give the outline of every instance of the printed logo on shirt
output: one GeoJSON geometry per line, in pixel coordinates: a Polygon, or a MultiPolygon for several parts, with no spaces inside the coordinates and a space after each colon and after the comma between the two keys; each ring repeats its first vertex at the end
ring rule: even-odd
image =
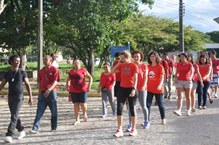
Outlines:
{"type": "Polygon", "coordinates": [[[131,68],[127,67],[123,68],[122,69],[122,74],[131,74],[131,68]]]}
{"type": "Polygon", "coordinates": [[[154,71],[150,71],[148,76],[150,77],[148,78],[155,78],[155,74],[154,71]]]}

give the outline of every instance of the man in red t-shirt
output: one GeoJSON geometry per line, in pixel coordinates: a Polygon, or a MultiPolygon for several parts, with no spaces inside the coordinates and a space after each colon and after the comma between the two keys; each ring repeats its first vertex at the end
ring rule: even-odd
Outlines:
{"type": "Polygon", "coordinates": [[[57,95],[56,91],[57,87],[57,84],[60,80],[60,76],[59,71],[56,67],[52,66],[52,58],[50,55],[46,55],[43,60],[45,65],[39,72],[38,76],[39,88],[39,92],[37,108],[36,114],[33,126],[31,132],[35,134],[39,132],[40,126],[40,121],[44,113],[47,106],[49,106],[51,113],[51,130],[54,131],[57,129],[57,122],[58,118],[57,107],[57,95]]]}

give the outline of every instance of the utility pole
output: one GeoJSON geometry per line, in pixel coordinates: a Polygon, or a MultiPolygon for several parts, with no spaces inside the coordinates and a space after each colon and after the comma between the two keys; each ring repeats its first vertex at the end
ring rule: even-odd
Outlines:
{"type": "Polygon", "coordinates": [[[42,68],[43,64],[43,0],[39,0],[38,3],[39,12],[38,15],[38,23],[39,21],[38,26],[38,53],[39,51],[38,56],[38,72],[39,74],[39,70],[42,68]]]}
{"type": "Polygon", "coordinates": [[[179,0],[179,28],[180,36],[179,34],[180,38],[179,37],[180,44],[180,49],[183,53],[185,51],[184,48],[184,32],[183,23],[184,9],[184,5],[183,0],[179,0]]]}

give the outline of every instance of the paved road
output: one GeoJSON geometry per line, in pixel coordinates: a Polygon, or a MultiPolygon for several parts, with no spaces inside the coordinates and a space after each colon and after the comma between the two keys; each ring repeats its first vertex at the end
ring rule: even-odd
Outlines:
{"type": "MultiPolygon", "coordinates": [[[[136,137],[130,137],[127,132],[123,138],[117,138],[113,137],[117,125],[116,118],[111,115],[105,119],[101,118],[101,99],[96,97],[88,98],[88,112],[89,118],[88,122],[81,122],[81,124],[77,126],[73,126],[73,105],[69,102],[68,102],[66,97],[59,97],[58,101],[59,117],[59,126],[57,132],[50,132],[50,114],[49,109],[47,109],[41,122],[41,132],[38,134],[33,134],[29,133],[34,119],[36,107],[36,100],[33,106],[29,107],[27,104],[26,99],[20,113],[20,115],[24,125],[25,124],[27,136],[22,140],[16,140],[17,132],[14,137],[13,144],[19,145],[20,144],[43,145],[43,144],[50,145],[97,145],[101,145],[105,144],[110,145],[133,145],[131,144],[140,145],[211,145],[219,145],[219,126],[218,128],[219,120],[219,99],[214,99],[214,103],[208,105],[206,110],[199,110],[190,116],[186,116],[185,102],[182,116],[177,116],[172,113],[176,107],[176,99],[170,100],[165,100],[167,125],[161,125],[160,122],[161,122],[157,106],[152,106],[151,125],[150,129],[143,129],[141,125],[140,125],[143,120],[142,110],[138,109],[138,126],[137,124],[138,134],[136,137]]],[[[0,116],[0,144],[4,144],[3,140],[9,121],[9,111],[6,103],[1,103],[0,108],[1,109],[0,116]]],[[[124,114],[124,131],[127,124],[127,112],[125,109],[124,114]]],[[[111,113],[110,107],[109,109],[109,113],[111,113]]]]}

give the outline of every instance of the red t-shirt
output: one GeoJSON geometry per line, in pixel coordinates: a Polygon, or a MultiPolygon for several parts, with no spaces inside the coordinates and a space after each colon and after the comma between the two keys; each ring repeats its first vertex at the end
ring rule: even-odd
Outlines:
{"type": "Polygon", "coordinates": [[[215,58],[217,59],[210,59],[212,60],[213,74],[219,74],[219,59],[215,58]]]}
{"type": "MultiPolygon", "coordinates": [[[[206,76],[206,75],[209,71],[209,69],[211,65],[210,64],[202,65],[199,64],[199,70],[200,74],[202,77],[206,76]]],[[[202,81],[209,82],[210,82],[210,75],[204,80],[202,81]]]]}
{"type": "MultiPolygon", "coordinates": [[[[144,81],[144,74],[146,73],[147,69],[148,69],[146,64],[140,64],[142,65],[138,66],[138,77],[137,90],[140,91],[143,85],[144,81]]],[[[146,85],[145,90],[147,90],[147,86],[146,85]]]]}
{"type": "MultiPolygon", "coordinates": [[[[51,87],[51,86],[54,82],[55,81],[59,82],[60,80],[60,75],[59,71],[56,67],[52,66],[47,66],[49,67],[44,66],[39,72],[38,77],[38,81],[40,84],[40,91],[45,91],[49,88],[51,87]]],[[[53,88],[54,92],[57,88],[57,85],[53,88]]]]}
{"type": "Polygon", "coordinates": [[[134,74],[137,73],[138,73],[138,69],[137,65],[131,62],[132,63],[122,63],[117,67],[119,68],[117,68],[121,75],[121,79],[120,86],[125,88],[129,88],[134,87],[134,74]]]}
{"type": "Polygon", "coordinates": [[[162,59],[161,64],[164,68],[164,73],[165,71],[164,78],[167,79],[165,78],[170,76],[169,71],[169,65],[167,61],[166,60],[163,60],[162,59]]]}
{"type": "Polygon", "coordinates": [[[70,92],[73,93],[82,93],[87,91],[88,86],[85,79],[85,74],[86,76],[87,70],[84,68],[80,68],[80,69],[76,71],[73,69],[72,68],[69,72],[70,84],[70,92]]]}
{"type": "MultiPolygon", "coordinates": [[[[116,81],[119,81],[120,83],[121,79],[121,75],[120,72],[115,73],[116,75],[116,81]]],[[[113,68],[118,62],[118,60],[117,60],[113,62],[113,68]]]]}
{"type": "Polygon", "coordinates": [[[174,64],[173,60],[169,59],[165,59],[165,61],[167,61],[169,68],[169,76],[172,75],[174,64]]]}
{"type": "Polygon", "coordinates": [[[196,70],[199,70],[199,66],[195,63],[193,64],[194,72],[193,79],[191,79],[195,82],[197,82],[199,79],[197,72],[199,72],[196,70]]]}
{"type": "Polygon", "coordinates": [[[193,65],[189,62],[186,62],[184,65],[182,62],[178,62],[177,65],[178,80],[184,81],[188,81],[190,79],[191,75],[190,70],[192,66],[193,65]]]}
{"type": "Polygon", "coordinates": [[[106,74],[108,75],[104,74],[104,71],[102,74],[101,72],[100,83],[101,86],[106,88],[106,90],[112,90],[112,86],[115,81],[115,74],[114,73],[106,74]]]}
{"type": "Polygon", "coordinates": [[[148,78],[147,87],[147,91],[152,93],[159,94],[164,93],[164,87],[162,84],[161,90],[158,90],[157,88],[161,81],[161,77],[160,76],[165,74],[163,66],[160,64],[159,64],[155,66],[149,65],[148,66],[148,78]]]}

